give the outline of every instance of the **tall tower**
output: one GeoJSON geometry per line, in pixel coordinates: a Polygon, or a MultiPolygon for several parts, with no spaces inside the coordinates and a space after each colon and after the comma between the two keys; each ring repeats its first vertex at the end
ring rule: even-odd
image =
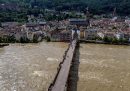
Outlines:
{"type": "Polygon", "coordinates": [[[89,26],[90,24],[90,16],[89,7],[87,7],[86,10],[86,20],[88,24],[89,26]]]}
{"type": "Polygon", "coordinates": [[[113,16],[113,17],[117,15],[117,8],[115,7],[112,14],[113,16]]]}

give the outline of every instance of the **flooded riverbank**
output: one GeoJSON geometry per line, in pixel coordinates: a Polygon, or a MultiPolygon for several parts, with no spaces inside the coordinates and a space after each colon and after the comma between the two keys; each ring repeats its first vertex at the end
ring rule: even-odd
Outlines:
{"type": "Polygon", "coordinates": [[[57,71],[57,67],[63,56],[64,52],[66,49],[68,45],[69,44],[63,43],[51,43],[41,42],[43,43],[35,44],[10,44],[9,46],[2,48],[0,48],[0,91],[47,91],[48,87],[54,78],[57,71]]]}
{"type": "Polygon", "coordinates": [[[80,59],[79,76],[78,87],[78,91],[130,91],[130,46],[125,46],[109,45],[91,44],[81,44],[80,51],[80,59]]]}

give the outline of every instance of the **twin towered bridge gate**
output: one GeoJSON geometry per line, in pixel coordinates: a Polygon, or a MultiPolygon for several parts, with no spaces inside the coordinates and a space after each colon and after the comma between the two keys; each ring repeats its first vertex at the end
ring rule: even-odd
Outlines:
{"type": "Polygon", "coordinates": [[[49,88],[48,91],[66,91],[67,89],[67,83],[70,71],[72,64],[72,60],[73,60],[76,49],[76,47],[78,44],[78,39],[77,38],[73,38],[75,39],[70,43],[68,48],[65,52],[63,59],[63,60],[59,65],[58,71],[53,82],[52,83],[49,88]]]}

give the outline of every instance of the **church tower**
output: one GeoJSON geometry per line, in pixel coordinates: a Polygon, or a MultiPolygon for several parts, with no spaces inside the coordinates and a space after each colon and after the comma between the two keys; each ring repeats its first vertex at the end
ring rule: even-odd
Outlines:
{"type": "Polygon", "coordinates": [[[90,24],[90,16],[91,16],[89,11],[89,7],[87,7],[86,10],[86,20],[88,24],[89,26],[90,24]]]}
{"type": "Polygon", "coordinates": [[[115,7],[112,14],[114,18],[117,14],[117,8],[115,7]]]}

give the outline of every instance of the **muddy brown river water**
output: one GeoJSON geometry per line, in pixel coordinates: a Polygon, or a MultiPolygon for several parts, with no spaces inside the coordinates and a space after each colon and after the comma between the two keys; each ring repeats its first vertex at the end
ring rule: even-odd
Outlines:
{"type": "Polygon", "coordinates": [[[65,50],[67,49],[68,44],[62,43],[49,43],[43,42],[39,44],[12,44],[9,46],[2,48],[0,48],[0,91],[47,91],[47,89],[50,84],[54,78],[57,71],[57,69],[58,65],[62,58],[65,50]]]}
{"type": "Polygon", "coordinates": [[[124,46],[108,45],[104,45],[86,44],[81,44],[80,51],[80,60],[79,73],[78,90],[79,91],[130,91],[130,46],[124,46]]]}
{"type": "MultiPolygon", "coordinates": [[[[58,65],[62,58],[65,50],[67,49],[68,45],[67,43],[51,43],[41,42],[43,43],[35,44],[12,44],[9,46],[2,48],[0,48],[0,91],[47,91],[47,89],[50,84],[54,78],[57,71],[57,69],[58,65]]],[[[80,44],[80,57],[79,62],[80,60],[79,70],[78,74],[79,76],[77,91],[130,91],[130,46],[122,46],[106,45],[84,44],[80,44]]]]}

